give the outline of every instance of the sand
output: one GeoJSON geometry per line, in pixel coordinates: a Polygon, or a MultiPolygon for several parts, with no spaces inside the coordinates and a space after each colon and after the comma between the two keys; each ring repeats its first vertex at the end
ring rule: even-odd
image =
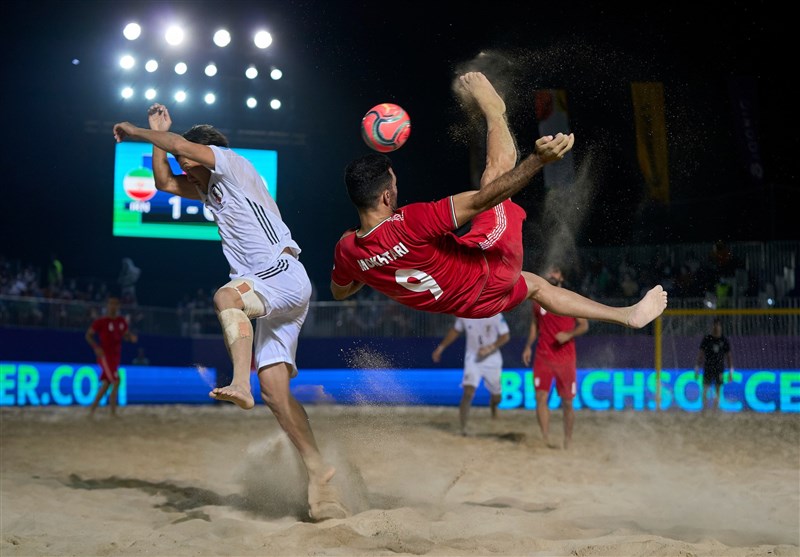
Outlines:
{"type": "MultiPolygon", "coordinates": [[[[339,469],[335,481],[354,515],[317,523],[308,520],[304,478],[295,454],[264,405],[247,412],[224,404],[211,406],[129,406],[114,420],[101,408],[93,422],[77,407],[1,408],[0,556],[32,555],[176,555],[299,555],[368,556],[376,555],[782,556],[800,556],[800,419],[799,415],[578,412],[573,446],[568,450],[547,448],[540,439],[533,411],[504,411],[492,422],[485,407],[473,409],[471,437],[458,435],[457,408],[307,406],[321,449],[339,469]]],[[[555,439],[560,439],[561,415],[557,410],[551,419],[555,439]]]]}

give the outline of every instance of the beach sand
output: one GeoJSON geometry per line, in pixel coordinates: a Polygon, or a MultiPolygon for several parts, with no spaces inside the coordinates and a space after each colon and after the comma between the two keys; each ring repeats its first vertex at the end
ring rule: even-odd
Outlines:
{"type": "MultiPolygon", "coordinates": [[[[547,448],[541,440],[533,411],[501,411],[498,420],[490,420],[487,407],[472,408],[471,436],[458,435],[457,408],[309,405],[307,409],[321,449],[338,470],[334,480],[353,516],[315,523],[308,519],[304,478],[297,455],[263,404],[248,412],[228,404],[201,406],[128,406],[113,420],[102,407],[93,421],[78,407],[0,408],[0,554],[5,557],[29,555],[114,556],[284,555],[613,556],[800,556],[800,415],[712,414],[577,411],[573,446],[568,450],[547,448]]],[[[552,415],[552,437],[560,441],[562,424],[560,410],[552,415]]]]}

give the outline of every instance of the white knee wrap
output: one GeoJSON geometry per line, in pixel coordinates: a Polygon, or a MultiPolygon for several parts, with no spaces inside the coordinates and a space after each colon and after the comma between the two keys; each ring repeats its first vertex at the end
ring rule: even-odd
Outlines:
{"type": "Polygon", "coordinates": [[[223,335],[225,342],[228,347],[232,346],[235,341],[253,336],[253,331],[252,326],[249,319],[241,309],[230,308],[222,311],[217,315],[222,326],[223,335]]]}
{"type": "Polygon", "coordinates": [[[238,292],[244,305],[243,311],[247,317],[251,319],[263,316],[267,311],[264,303],[255,291],[253,281],[249,279],[236,279],[223,286],[223,288],[232,288],[238,292]]]}

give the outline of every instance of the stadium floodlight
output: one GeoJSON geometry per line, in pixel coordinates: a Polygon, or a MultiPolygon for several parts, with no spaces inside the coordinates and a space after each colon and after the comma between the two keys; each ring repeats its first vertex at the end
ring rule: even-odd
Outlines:
{"type": "Polygon", "coordinates": [[[254,65],[250,65],[245,72],[246,77],[249,79],[255,79],[258,75],[258,71],[254,65]]]}
{"type": "Polygon", "coordinates": [[[228,31],[224,29],[219,29],[221,30],[216,31],[213,37],[213,40],[216,45],[220,47],[226,47],[231,41],[231,36],[228,31]]]}
{"type": "Polygon", "coordinates": [[[282,104],[280,100],[276,98],[270,100],[270,106],[273,110],[277,110],[281,108],[282,104]]]}
{"type": "Polygon", "coordinates": [[[151,73],[155,72],[158,68],[159,64],[158,63],[155,59],[151,59],[146,62],[145,66],[145,70],[150,73],[151,73]]]}
{"type": "Polygon", "coordinates": [[[156,98],[157,93],[156,89],[152,88],[148,88],[145,92],[145,98],[148,100],[152,100],[156,98]]]}
{"type": "Polygon", "coordinates": [[[261,49],[264,49],[270,46],[272,42],[272,37],[270,33],[266,31],[262,30],[255,33],[254,40],[255,46],[261,49]]]}
{"type": "Polygon", "coordinates": [[[208,104],[212,104],[215,102],[216,98],[214,94],[212,93],[207,93],[204,97],[204,101],[208,104]]]}
{"type": "Polygon", "coordinates": [[[246,99],[246,104],[248,108],[255,108],[258,104],[256,99],[254,97],[250,97],[246,99]]]}
{"type": "Polygon", "coordinates": [[[185,101],[187,97],[186,91],[180,90],[175,93],[174,97],[175,101],[180,103],[185,101]]]}
{"type": "Polygon", "coordinates": [[[133,88],[129,87],[124,87],[121,91],[121,95],[124,99],[128,99],[132,97],[134,93],[134,92],[133,88]]]}
{"type": "Polygon", "coordinates": [[[217,66],[213,63],[209,63],[205,68],[204,72],[206,76],[212,77],[216,75],[218,70],[217,71],[217,66]]]}
{"type": "Polygon", "coordinates": [[[181,75],[185,74],[188,68],[187,64],[183,62],[178,62],[175,66],[174,70],[176,74],[181,75]]]}
{"type": "Polygon", "coordinates": [[[123,34],[125,38],[132,41],[137,39],[141,33],[141,29],[140,25],[134,22],[131,22],[124,27],[123,34]]]}
{"type": "Polygon", "coordinates": [[[135,64],[135,60],[133,56],[129,55],[125,55],[120,58],[119,63],[120,67],[126,70],[133,68],[135,64]]]}
{"type": "Polygon", "coordinates": [[[279,68],[273,67],[272,68],[270,74],[271,79],[276,80],[276,81],[281,79],[283,74],[281,70],[279,68]]]}
{"type": "Polygon", "coordinates": [[[182,28],[176,25],[173,25],[168,28],[165,34],[165,39],[168,44],[175,46],[181,44],[184,38],[184,32],[182,28]]]}

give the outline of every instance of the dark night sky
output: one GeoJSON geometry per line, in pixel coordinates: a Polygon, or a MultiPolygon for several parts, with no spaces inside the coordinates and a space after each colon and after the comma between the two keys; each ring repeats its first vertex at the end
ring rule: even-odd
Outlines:
{"type": "MultiPolygon", "coordinates": [[[[673,7],[644,12],[589,8],[571,2],[543,9],[535,3],[490,2],[483,10],[458,8],[462,3],[436,3],[438,15],[427,14],[426,4],[318,1],[284,2],[13,2],[3,5],[2,31],[11,47],[3,72],[6,135],[3,152],[4,256],[43,265],[51,251],[60,255],[68,277],[96,276],[116,278],[122,256],[130,256],[143,270],[139,291],[141,304],[172,304],[184,289],[213,288],[227,281],[227,266],[216,242],[116,238],[110,235],[114,143],[110,126],[123,119],[145,126],[147,101],[123,102],[115,96],[118,73],[114,66],[124,24],[134,18],[146,26],[165,21],[172,12],[200,29],[216,21],[235,30],[259,21],[267,25],[276,41],[265,56],[284,69],[283,91],[288,105],[281,115],[220,104],[212,110],[171,106],[175,132],[202,121],[229,131],[234,146],[279,150],[278,204],[303,251],[303,259],[322,299],[326,299],[333,246],[343,230],[358,223],[342,185],[343,167],[366,150],[357,127],[367,109],[380,102],[398,102],[412,115],[410,142],[392,155],[399,178],[400,203],[431,200],[470,188],[466,121],[449,91],[454,75],[481,52],[490,53],[486,73],[501,83],[522,154],[529,152],[538,134],[531,106],[533,89],[550,87],[567,89],[576,163],[589,170],[592,185],[588,208],[573,230],[578,245],[786,239],[798,239],[794,210],[800,201],[794,160],[797,148],[794,90],[787,85],[793,52],[789,20],[765,3],[731,3],[721,12],[695,5],[690,12],[673,7]],[[671,205],[662,208],[645,203],[642,177],[637,165],[630,93],[631,81],[664,82],[670,165],[671,205]],[[751,78],[757,84],[759,145],[766,172],[763,186],[755,187],[743,171],[728,91],[730,78],[751,78]],[[251,139],[240,130],[273,130],[304,138],[301,146],[251,139]]],[[[549,232],[540,226],[545,190],[537,180],[515,199],[527,209],[532,262],[549,232]]],[[[242,78],[222,80],[229,94],[246,85],[242,78]]],[[[200,65],[212,54],[203,47],[192,50],[200,65]]],[[[250,54],[233,50],[226,55],[230,64],[250,54]]]]}

